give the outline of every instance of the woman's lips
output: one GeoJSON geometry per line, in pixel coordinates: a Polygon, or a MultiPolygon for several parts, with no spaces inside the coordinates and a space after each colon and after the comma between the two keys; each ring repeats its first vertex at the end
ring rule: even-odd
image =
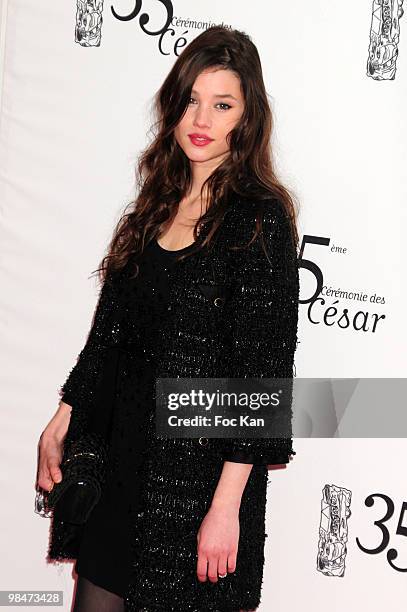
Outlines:
{"type": "Polygon", "coordinates": [[[192,143],[193,144],[200,147],[208,145],[211,141],[212,143],[212,139],[200,138],[199,138],[195,136],[189,136],[190,139],[192,143]]]}

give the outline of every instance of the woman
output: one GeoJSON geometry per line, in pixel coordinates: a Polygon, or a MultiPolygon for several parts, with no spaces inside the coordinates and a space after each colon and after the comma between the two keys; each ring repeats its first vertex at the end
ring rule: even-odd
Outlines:
{"type": "Polygon", "coordinates": [[[154,435],[155,378],[292,377],[297,334],[298,300],[297,236],[293,200],[274,175],[269,148],[272,122],[257,49],[245,33],[214,26],[193,40],[178,58],[156,97],[159,133],[143,155],[138,165],[140,193],[131,211],[121,218],[101,267],[104,281],[90,334],[78,360],[65,383],[59,409],[41,436],[38,485],[47,490],[61,480],[60,464],[63,448],[87,430],[109,404],[114,406],[111,430],[111,469],[105,492],[80,533],[53,515],[49,559],[77,559],[78,581],[74,612],[131,610],[141,612],[233,612],[253,610],[259,605],[263,577],[267,467],[286,465],[294,453],[291,438],[165,438],[154,435]]]}

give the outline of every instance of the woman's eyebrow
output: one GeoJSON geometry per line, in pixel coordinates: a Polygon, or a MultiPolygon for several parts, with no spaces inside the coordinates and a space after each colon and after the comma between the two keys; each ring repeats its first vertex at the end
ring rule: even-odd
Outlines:
{"type": "MultiPolygon", "coordinates": [[[[222,98],[231,98],[235,100],[236,101],[238,101],[233,95],[229,94],[214,94],[213,97],[222,98]]],[[[198,94],[199,96],[199,92],[196,92],[198,91],[192,89],[191,92],[191,93],[198,94]]]]}

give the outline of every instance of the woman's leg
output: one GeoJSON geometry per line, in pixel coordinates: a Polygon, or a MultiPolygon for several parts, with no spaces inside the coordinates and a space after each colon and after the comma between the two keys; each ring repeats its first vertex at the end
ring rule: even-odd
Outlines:
{"type": "Polygon", "coordinates": [[[96,585],[86,578],[79,575],[77,583],[74,606],[71,612],[123,612],[124,608],[124,600],[118,595],[101,587],[96,585]]]}

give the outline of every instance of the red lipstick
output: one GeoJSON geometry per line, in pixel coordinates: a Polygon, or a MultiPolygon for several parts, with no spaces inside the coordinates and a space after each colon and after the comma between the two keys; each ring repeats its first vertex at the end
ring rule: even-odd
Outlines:
{"type": "Polygon", "coordinates": [[[196,146],[201,146],[199,147],[205,146],[214,140],[205,134],[195,133],[193,133],[188,135],[192,143],[196,146]]]}

